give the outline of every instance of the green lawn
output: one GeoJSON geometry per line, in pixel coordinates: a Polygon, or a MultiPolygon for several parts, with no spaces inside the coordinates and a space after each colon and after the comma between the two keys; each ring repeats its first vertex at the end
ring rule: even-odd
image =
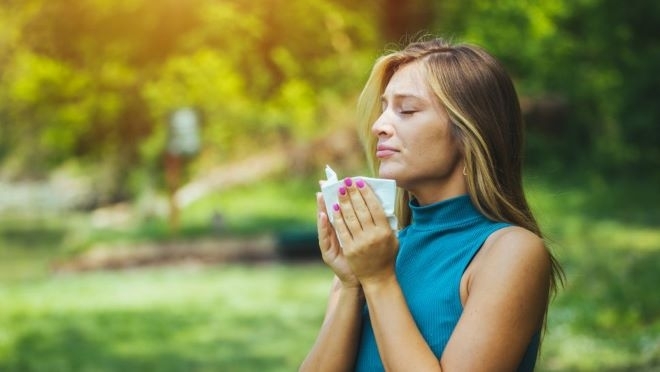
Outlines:
{"type": "Polygon", "coordinates": [[[0,371],[289,371],[294,370],[303,357],[321,319],[324,299],[328,291],[329,273],[318,265],[293,265],[270,264],[253,266],[176,267],[69,275],[0,287],[0,371]]]}
{"type": "MultiPolygon", "coordinates": [[[[319,263],[289,264],[281,262],[254,264],[232,264],[203,267],[192,265],[118,271],[55,275],[48,272],[49,261],[72,253],[69,245],[98,240],[105,241],[167,239],[163,221],[156,221],[128,231],[92,231],[80,215],[71,219],[42,218],[36,223],[12,219],[3,221],[0,231],[0,371],[294,371],[315,338],[324,310],[331,273],[319,263]]],[[[594,178],[547,183],[532,175],[527,179],[530,201],[568,275],[567,286],[553,302],[539,371],[652,371],[660,369],[660,299],[657,288],[660,259],[660,222],[659,199],[652,184],[621,181],[613,184],[594,178]]],[[[301,226],[308,228],[314,217],[314,187],[297,180],[271,182],[226,192],[196,203],[184,212],[183,236],[189,238],[210,233],[208,218],[212,209],[220,208],[226,213],[228,228],[242,234],[301,226]]]]}

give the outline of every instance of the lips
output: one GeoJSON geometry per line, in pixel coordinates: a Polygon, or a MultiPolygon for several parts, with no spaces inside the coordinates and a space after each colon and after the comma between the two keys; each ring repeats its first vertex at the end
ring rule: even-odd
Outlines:
{"type": "Polygon", "coordinates": [[[399,152],[396,148],[385,145],[378,145],[376,151],[376,157],[380,159],[389,157],[399,152]]]}

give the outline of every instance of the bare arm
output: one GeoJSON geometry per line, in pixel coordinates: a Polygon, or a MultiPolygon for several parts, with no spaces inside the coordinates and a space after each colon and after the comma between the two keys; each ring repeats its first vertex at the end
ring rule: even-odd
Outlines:
{"type": "Polygon", "coordinates": [[[395,371],[415,370],[434,371],[514,371],[518,366],[527,347],[535,332],[540,330],[547,304],[550,267],[549,258],[541,240],[526,230],[514,228],[507,231],[485,249],[484,254],[480,259],[468,286],[468,294],[463,313],[451,337],[439,362],[433,354],[414,323],[395,277],[391,276],[373,283],[363,283],[363,289],[369,306],[371,319],[381,357],[386,370],[395,371]]]}
{"type": "Polygon", "coordinates": [[[328,219],[327,212],[321,195],[317,194],[318,217],[317,222],[320,249],[324,262],[336,273],[333,283],[323,324],[315,343],[300,367],[300,371],[349,371],[353,369],[360,335],[361,319],[361,309],[364,304],[364,296],[359,282],[350,269],[337,239],[335,232],[328,219]]]}
{"type": "Polygon", "coordinates": [[[357,186],[348,187],[349,192],[339,197],[341,208],[334,215],[337,234],[344,244],[343,251],[352,270],[362,286],[369,310],[371,321],[379,352],[386,371],[427,371],[440,370],[440,363],[422,336],[413,319],[395,275],[394,263],[398,248],[398,241],[388,223],[381,206],[373,192],[363,183],[356,183],[357,186]]]}
{"type": "Polygon", "coordinates": [[[344,244],[344,251],[350,266],[362,285],[379,351],[386,370],[395,371],[421,370],[426,371],[515,371],[534,333],[540,329],[547,302],[550,261],[542,240],[532,233],[520,228],[509,228],[481,250],[484,251],[468,279],[466,287],[467,294],[463,313],[440,359],[436,358],[417,327],[407,306],[394,272],[394,260],[397,244],[384,228],[387,224],[373,193],[364,188],[352,190],[341,200],[341,215],[336,214],[335,218],[343,218],[344,225],[337,225],[337,231],[344,244]]]}
{"type": "Polygon", "coordinates": [[[353,369],[357,350],[357,345],[360,337],[361,317],[361,309],[364,304],[364,298],[360,287],[343,287],[340,281],[335,277],[324,321],[318,336],[314,345],[300,367],[300,371],[349,371],[353,369]]]}
{"type": "Polygon", "coordinates": [[[534,334],[541,329],[548,302],[548,290],[550,283],[551,261],[542,239],[527,230],[517,227],[510,227],[495,233],[491,242],[487,242],[473,262],[474,270],[467,284],[468,291],[462,315],[448,343],[442,358],[442,363],[448,370],[493,371],[508,371],[515,370],[534,334]]]}
{"type": "Polygon", "coordinates": [[[441,371],[440,364],[433,352],[424,339],[416,325],[408,308],[405,299],[395,276],[388,276],[387,278],[365,285],[364,289],[369,308],[369,313],[379,352],[386,371],[441,371]]]}

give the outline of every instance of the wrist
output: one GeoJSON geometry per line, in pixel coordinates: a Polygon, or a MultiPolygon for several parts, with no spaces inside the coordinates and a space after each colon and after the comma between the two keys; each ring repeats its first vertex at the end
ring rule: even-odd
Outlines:
{"type": "Polygon", "coordinates": [[[361,304],[365,301],[365,295],[363,290],[361,286],[352,286],[348,287],[342,287],[340,290],[340,298],[343,298],[348,301],[353,301],[357,300],[358,303],[361,304]]]}
{"type": "Polygon", "coordinates": [[[353,282],[344,282],[340,280],[335,282],[334,291],[342,293],[342,294],[363,296],[363,290],[361,285],[359,281],[353,282]]]}
{"type": "Polygon", "coordinates": [[[363,292],[371,292],[378,291],[384,288],[386,288],[392,285],[397,285],[398,283],[394,269],[385,272],[379,275],[371,276],[367,278],[362,278],[360,281],[363,292]]]}

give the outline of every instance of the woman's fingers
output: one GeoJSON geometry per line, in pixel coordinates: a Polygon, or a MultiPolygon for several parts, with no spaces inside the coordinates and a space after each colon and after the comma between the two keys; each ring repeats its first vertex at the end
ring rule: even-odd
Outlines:
{"type": "Polygon", "coordinates": [[[317,232],[319,241],[319,245],[322,251],[327,247],[326,237],[327,233],[326,231],[324,219],[328,220],[327,219],[327,214],[325,211],[325,207],[323,201],[321,193],[316,193],[317,209],[317,232]]]}
{"type": "Polygon", "coordinates": [[[351,194],[355,193],[350,191],[353,182],[349,179],[346,179],[343,186],[339,188],[338,204],[340,213],[344,223],[352,235],[363,229],[361,219],[365,218],[361,215],[366,207],[362,201],[354,200],[351,194]],[[360,201],[361,201],[362,206],[360,206],[360,201]]]}
{"type": "Polygon", "coordinates": [[[346,218],[339,204],[333,204],[333,224],[338,240],[342,242],[344,250],[346,246],[345,244],[353,239],[353,234],[347,225],[346,218]]]}
{"type": "Polygon", "coordinates": [[[349,239],[355,238],[360,234],[375,226],[389,226],[384,211],[378,198],[373,191],[364,180],[346,178],[338,192],[338,203],[333,208],[334,227],[341,241],[345,242],[349,239]]]}
{"type": "Polygon", "coordinates": [[[323,212],[327,214],[327,210],[326,209],[325,204],[322,193],[321,192],[317,192],[316,195],[317,209],[318,213],[323,212]]]}
{"type": "Polygon", "coordinates": [[[377,275],[385,270],[390,270],[398,247],[396,237],[389,225],[380,201],[374,192],[363,180],[355,179],[356,180],[345,181],[338,193],[338,203],[333,206],[332,210],[334,221],[334,228],[342,245],[342,250],[352,271],[358,280],[377,275]]]}
{"type": "Polygon", "coordinates": [[[360,195],[361,199],[364,203],[369,212],[369,216],[372,220],[375,225],[389,224],[387,217],[380,201],[374,192],[367,183],[360,179],[357,179],[355,182],[356,187],[355,189],[360,195]]]}
{"type": "Polygon", "coordinates": [[[339,203],[342,214],[346,224],[353,234],[372,225],[388,224],[387,218],[383,209],[380,201],[374,192],[364,180],[360,179],[352,180],[347,178],[344,182],[344,184],[339,190],[339,203]]]}
{"type": "Polygon", "coordinates": [[[319,241],[319,245],[322,252],[324,254],[331,248],[336,244],[336,237],[330,223],[324,201],[321,193],[316,193],[317,203],[317,230],[319,241]]]}
{"type": "Polygon", "coordinates": [[[348,179],[344,182],[347,184],[347,194],[353,209],[354,213],[362,228],[366,228],[374,224],[374,222],[370,208],[363,197],[361,190],[368,187],[364,181],[359,179],[355,180],[348,179]]]}

